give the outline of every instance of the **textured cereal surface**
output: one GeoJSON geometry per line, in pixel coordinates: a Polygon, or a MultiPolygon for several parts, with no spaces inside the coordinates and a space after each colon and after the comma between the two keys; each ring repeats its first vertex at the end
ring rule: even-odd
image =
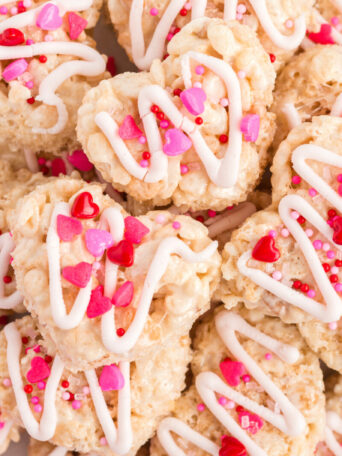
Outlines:
{"type": "MultiPolygon", "coordinates": [[[[290,437],[265,421],[261,429],[255,434],[249,436],[268,454],[278,456],[301,455],[313,456],[315,446],[323,436],[324,426],[324,412],[325,400],[323,392],[324,388],[323,381],[318,359],[307,346],[294,325],[285,325],[277,318],[264,317],[261,312],[247,311],[240,308],[238,312],[253,326],[263,333],[295,347],[299,350],[300,356],[297,362],[291,365],[280,360],[275,354],[271,360],[265,360],[266,349],[252,340],[237,334],[238,339],[243,348],[271,379],[277,387],[285,393],[288,398],[301,412],[306,420],[307,426],[305,433],[296,438],[290,437]]],[[[212,317],[198,326],[194,343],[194,355],[192,367],[195,377],[199,372],[211,371],[223,378],[219,368],[220,362],[227,356],[234,359],[218,335],[212,317]]],[[[191,387],[178,401],[176,408],[172,415],[185,422],[191,427],[219,445],[221,436],[227,434],[227,430],[215,418],[207,408],[202,412],[197,411],[197,405],[203,401],[198,394],[195,385],[191,387]]],[[[261,405],[274,409],[275,403],[252,378],[248,384],[242,382],[235,389],[261,405]]],[[[183,439],[177,437],[177,442],[186,454],[204,455],[205,453],[183,439]]],[[[166,454],[155,437],[152,441],[151,456],[166,454]]],[[[237,413],[234,409],[228,412],[237,420],[237,413]]]]}
{"type": "MultiPolygon", "coordinates": [[[[137,451],[153,434],[161,418],[172,411],[175,403],[185,385],[184,381],[187,368],[190,358],[190,339],[186,336],[181,338],[174,338],[171,344],[160,347],[159,352],[138,361],[131,363],[131,418],[133,433],[133,446],[128,455],[134,455],[137,451]]],[[[92,451],[100,456],[110,456],[114,453],[106,446],[100,446],[100,440],[103,436],[103,432],[96,415],[91,397],[82,394],[83,388],[87,383],[83,373],[73,374],[65,369],[62,378],[69,381],[68,391],[74,394],[80,394],[82,405],[80,409],[74,410],[69,402],[62,399],[63,387],[58,386],[56,404],[58,419],[56,431],[50,443],[82,452],[92,451]]],[[[12,388],[3,387],[3,379],[8,377],[6,354],[7,345],[4,333],[0,332],[0,405],[3,410],[9,412],[11,416],[20,426],[21,422],[12,388]]],[[[16,326],[22,336],[29,337],[29,345],[36,344],[41,344],[42,340],[31,316],[16,321],[16,326]]],[[[104,392],[107,405],[114,420],[117,420],[117,391],[104,392]]],[[[24,381],[31,362],[32,357],[37,355],[30,349],[26,355],[22,349],[21,358],[21,371],[24,381]]],[[[40,398],[40,403],[44,405],[43,392],[34,386],[34,394],[40,398]]],[[[41,347],[41,354],[46,355],[46,350],[41,347]]],[[[100,376],[101,368],[96,372],[100,376]]]]}
{"type": "MultiPolygon", "coordinates": [[[[293,29],[287,29],[285,25],[286,21],[290,18],[293,20],[304,14],[308,22],[311,16],[311,8],[313,5],[313,0],[267,0],[266,5],[272,21],[279,31],[285,35],[291,34],[293,29]]],[[[245,25],[249,26],[257,35],[266,51],[275,55],[276,59],[274,63],[276,69],[282,66],[293,54],[296,50],[287,51],[276,46],[265,32],[258,19],[249,1],[243,0],[238,3],[245,6],[247,10],[240,22],[245,25]]],[[[111,21],[118,34],[119,43],[123,46],[130,57],[132,57],[130,31],[128,26],[130,10],[132,4],[132,0],[108,0],[108,9],[111,21]]],[[[166,9],[170,4],[171,0],[161,0],[153,1],[149,0],[143,2],[142,27],[145,43],[145,48],[147,49],[156,27],[163,15],[166,9]],[[156,7],[160,13],[156,16],[152,16],[149,12],[152,7],[156,7]]],[[[224,0],[207,0],[206,16],[216,18],[223,18],[224,0]]],[[[185,16],[178,15],[173,23],[177,27],[181,28],[189,22],[191,17],[191,11],[185,16]]]]}
{"type": "MultiPolygon", "coordinates": [[[[11,227],[16,245],[13,255],[18,287],[26,299],[25,304],[27,308],[33,315],[38,317],[40,330],[49,346],[53,351],[57,349],[61,357],[69,368],[82,370],[118,360],[121,356],[107,351],[102,343],[101,334],[101,317],[89,319],[86,315],[77,327],[69,331],[60,330],[53,321],[50,307],[47,250],[45,239],[50,223],[51,214],[55,204],[61,201],[68,202],[73,195],[80,191],[89,191],[102,211],[107,207],[118,207],[123,215],[127,215],[121,207],[107,196],[102,195],[103,188],[97,184],[88,185],[80,180],[61,177],[41,186],[21,200],[11,215],[11,227]]],[[[207,262],[189,263],[177,255],[172,255],[165,273],[158,284],[144,329],[136,345],[126,356],[131,360],[159,350],[161,343],[166,343],[170,338],[187,334],[196,318],[208,310],[211,296],[219,281],[220,256],[217,252],[207,262]]],[[[134,298],[129,308],[118,308],[116,312],[116,327],[127,329],[134,316],[147,272],[160,241],[170,236],[176,236],[181,239],[195,252],[203,250],[211,241],[207,234],[207,229],[200,223],[185,216],[175,216],[165,211],[155,211],[139,218],[151,231],[135,250],[135,262],[131,268],[119,268],[118,281],[119,285],[128,280],[134,282],[134,298]],[[182,227],[176,231],[171,225],[176,219],[182,227]],[[164,215],[165,221],[161,224],[156,222],[157,215],[164,215]]],[[[79,236],[71,243],[61,243],[61,268],[84,261],[91,263],[95,260],[86,248],[83,236],[79,236]]],[[[63,293],[67,309],[71,308],[79,289],[62,278],[63,293]]],[[[92,289],[102,282],[102,272],[93,276],[92,289]]],[[[97,221],[89,220],[83,223],[85,229],[95,228],[97,221]]]]}
{"type": "MultiPolygon", "coordinates": [[[[117,190],[125,191],[138,201],[147,201],[154,205],[164,205],[172,201],[177,206],[185,206],[193,210],[212,209],[221,210],[230,205],[246,200],[248,195],[255,187],[267,162],[267,149],[272,139],[274,128],[274,115],[266,111],[272,100],[272,92],[275,74],[268,56],[259,43],[254,32],[247,27],[234,22],[227,24],[218,19],[199,19],[184,27],[169,44],[168,51],[170,57],[163,62],[155,60],[149,72],[131,73],[123,73],[112,79],[101,82],[99,86],[88,92],[79,111],[78,128],[78,138],[89,158],[107,181],[111,182],[117,190]],[[256,143],[243,141],[239,173],[236,185],[228,189],[216,186],[209,179],[193,147],[183,154],[169,159],[168,176],[166,180],[151,184],[135,179],[123,168],[109,143],[94,121],[96,114],[103,111],[109,112],[119,126],[127,115],[133,116],[139,127],[143,128],[138,115],[137,100],[140,89],[148,85],[157,84],[169,91],[173,102],[180,108],[180,98],[172,95],[174,88],[184,88],[181,76],[180,57],[190,50],[200,52],[210,56],[222,58],[231,65],[236,72],[242,70],[246,72],[246,78],[240,80],[243,110],[244,114],[252,112],[259,115],[261,120],[260,132],[256,143]],[[188,166],[191,171],[182,176],[180,172],[180,163],[188,166]]],[[[202,125],[198,127],[211,150],[219,157],[223,156],[226,145],[219,142],[219,135],[228,133],[228,114],[226,109],[218,103],[221,97],[226,96],[226,89],[215,74],[207,70],[202,78],[207,97],[202,125]]],[[[136,139],[125,143],[134,158],[139,161],[147,145],[140,144],[136,139]]],[[[200,77],[193,75],[193,82],[200,77]]]]}
{"type": "Polygon", "coordinates": [[[340,46],[317,45],[296,56],[283,68],[277,79],[272,110],[277,115],[277,128],[273,145],[275,149],[287,135],[290,129],[287,119],[283,111],[284,105],[288,103],[293,104],[297,110],[302,122],[308,121],[314,116],[324,115],[329,114],[337,96],[341,93],[342,87],[342,51],[340,46]],[[330,62],[334,62],[333,66],[330,62]]]}

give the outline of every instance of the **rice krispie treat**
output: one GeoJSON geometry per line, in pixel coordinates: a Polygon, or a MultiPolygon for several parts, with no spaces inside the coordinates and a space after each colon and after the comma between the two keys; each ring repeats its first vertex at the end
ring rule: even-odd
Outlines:
{"type": "Polygon", "coordinates": [[[342,5],[340,0],[316,0],[311,14],[309,18],[307,37],[303,43],[305,47],[315,43],[324,44],[342,44],[342,5]]]}
{"type": "Polygon", "coordinates": [[[342,286],[340,280],[342,229],[340,184],[342,161],[342,151],[340,143],[336,140],[342,133],[342,119],[337,117],[321,116],[314,117],[311,123],[305,123],[293,129],[286,140],[282,142],[275,156],[272,168],[273,204],[271,208],[255,214],[242,225],[234,234],[223,250],[223,283],[218,293],[229,308],[242,300],[248,308],[260,308],[267,314],[278,316],[287,322],[301,322],[315,319],[327,324],[340,320],[342,310],[341,301],[342,286]]]}
{"type": "Polygon", "coordinates": [[[158,428],[157,437],[152,440],[151,456],[180,454],[180,448],[185,454],[200,455],[208,453],[212,455],[267,456],[312,455],[317,444],[324,434],[324,386],[318,359],[307,346],[294,325],[285,325],[278,318],[264,317],[262,313],[239,308],[236,312],[221,309],[198,327],[194,343],[194,356],[192,368],[195,379],[192,386],[177,402],[172,416],[162,421],[158,428]]]}
{"type": "Polygon", "coordinates": [[[272,111],[277,115],[277,129],[273,144],[274,148],[278,147],[281,141],[286,138],[289,131],[302,122],[308,121],[314,116],[330,114],[340,116],[342,112],[342,99],[338,98],[342,91],[342,47],[318,45],[294,57],[283,69],[277,78],[272,111]]]}
{"type": "Polygon", "coordinates": [[[15,209],[10,215],[10,223],[16,247],[12,254],[18,288],[25,297],[25,306],[38,320],[40,330],[49,349],[58,352],[63,362],[72,370],[83,370],[124,359],[133,360],[160,350],[160,344],[167,344],[170,339],[187,334],[196,318],[209,308],[210,298],[218,283],[221,258],[217,252],[217,243],[210,240],[205,226],[189,217],[174,215],[166,211],[156,211],[137,218],[128,215],[121,206],[103,194],[103,187],[97,184],[87,184],[83,181],[61,177],[42,185],[19,201],[15,209]]]}
{"type": "Polygon", "coordinates": [[[25,0],[25,2],[1,2],[0,23],[1,76],[0,87],[0,155],[19,154],[22,160],[22,152],[35,153],[43,151],[57,155],[66,150],[77,149],[75,130],[77,111],[87,90],[103,78],[106,66],[105,60],[94,48],[95,43],[85,30],[94,27],[100,11],[102,0],[57,0],[53,2],[34,0],[25,0]]]}
{"type": "Polygon", "coordinates": [[[198,210],[208,209],[221,210],[230,205],[246,200],[248,195],[256,186],[267,161],[267,149],[272,139],[274,127],[274,115],[266,111],[272,100],[272,91],[275,74],[266,52],[262,48],[252,30],[236,22],[227,23],[217,19],[199,19],[186,25],[168,45],[169,58],[162,62],[156,60],[152,66],[150,72],[125,73],[101,82],[99,86],[88,92],[79,111],[78,137],[88,158],[102,174],[104,178],[120,191],[124,191],[139,201],[147,201],[156,206],[163,206],[171,201],[176,205],[198,210]]]}
{"type": "Polygon", "coordinates": [[[306,21],[313,5],[313,0],[286,0],[246,0],[225,2],[221,0],[198,1],[190,2],[171,0],[146,1],[142,0],[108,0],[108,8],[111,20],[118,34],[118,40],[138,68],[145,70],[149,69],[154,59],[160,59],[165,55],[167,43],[190,21],[204,16],[216,18],[223,18],[227,21],[236,20],[254,30],[266,51],[270,54],[270,58],[277,68],[293,55],[305,36],[306,26],[306,21]]]}
{"type": "Polygon", "coordinates": [[[47,351],[33,319],[28,316],[7,325],[0,335],[0,406],[4,411],[9,413],[14,423],[24,427],[30,436],[40,441],[49,441],[55,445],[85,453],[91,451],[100,456],[123,455],[134,455],[140,447],[151,437],[161,418],[170,412],[185,385],[184,379],[190,356],[190,340],[188,336],[173,339],[171,344],[164,346],[150,356],[132,362],[124,361],[118,364],[107,364],[97,369],[90,369],[82,373],[74,374],[66,369],[59,356],[47,351]]]}

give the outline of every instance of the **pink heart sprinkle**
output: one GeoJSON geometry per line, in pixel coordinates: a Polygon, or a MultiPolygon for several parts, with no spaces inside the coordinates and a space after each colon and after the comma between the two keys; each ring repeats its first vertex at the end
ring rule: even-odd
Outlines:
{"type": "Polygon", "coordinates": [[[51,170],[52,176],[57,177],[61,174],[65,175],[67,174],[66,170],[66,166],[63,159],[61,158],[56,158],[52,161],[51,166],[51,170]]]}
{"type": "Polygon", "coordinates": [[[321,24],[320,31],[316,33],[312,32],[308,34],[308,38],[315,43],[324,45],[329,44],[333,44],[335,43],[331,35],[332,31],[332,29],[331,25],[327,24],[321,24]]]}
{"type": "Polygon", "coordinates": [[[249,114],[242,118],[240,125],[240,129],[244,136],[245,141],[250,142],[254,142],[258,139],[260,126],[260,119],[259,115],[255,114],[249,114]]]}
{"type": "Polygon", "coordinates": [[[240,377],[246,373],[246,370],[244,364],[240,362],[233,361],[228,358],[225,359],[225,360],[220,363],[220,369],[222,374],[230,386],[238,386],[240,383],[240,377]]]}
{"type": "Polygon", "coordinates": [[[181,92],[180,97],[185,107],[191,114],[196,116],[202,114],[205,108],[204,103],[207,97],[206,94],[202,88],[194,87],[193,88],[187,89],[181,92]]]}
{"type": "Polygon", "coordinates": [[[35,356],[31,361],[31,368],[28,372],[26,377],[29,383],[36,383],[45,379],[49,377],[50,375],[50,368],[46,361],[41,357],[39,356],[35,356]]]}
{"type": "Polygon", "coordinates": [[[79,288],[85,288],[89,281],[91,277],[92,269],[92,265],[86,262],[81,262],[75,266],[68,266],[63,268],[62,273],[63,278],[79,288]]]}
{"type": "Polygon", "coordinates": [[[80,221],[71,217],[66,216],[59,214],[57,217],[57,233],[60,239],[65,242],[69,242],[73,240],[74,237],[82,233],[82,225],[80,221]]]}
{"type": "Polygon", "coordinates": [[[74,167],[83,172],[87,172],[92,170],[93,168],[93,164],[91,163],[86,155],[83,150],[74,150],[72,154],[67,157],[68,160],[74,167]]]}
{"type": "Polygon", "coordinates": [[[126,281],[123,285],[118,288],[113,297],[112,300],[113,305],[117,307],[127,307],[132,301],[134,293],[134,287],[132,282],[130,281],[126,281]]]}
{"type": "Polygon", "coordinates": [[[59,14],[59,10],[57,6],[51,3],[48,3],[41,9],[37,17],[36,22],[37,27],[42,28],[40,29],[45,30],[52,31],[58,29],[62,24],[62,19],[59,14]]]}
{"type": "Polygon", "coordinates": [[[73,12],[68,13],[69,34],[70,38],[73,40],[77,40],[77,39],[82,32],[86,27],[88,23],[89,22],[77,14],[73,12]]]}
{"type": "Polygon", "coordinates": [[[143,133],[138,127],[135,122],[134,118],[130,115],[127,115],[124,119],[122,123],[119,128],[119,135],[123,140],[127,140],[137,138],[144,134],[143,133]]]}
{"type": "Polygon", "coordinates": [[[104,366],[101,373],[99,380],[99,384],[102,390],[103,391],[107,391],[120,390],[124,387],[125,383],[124,378],[118,366],[114,364],[110,365],[104,366]]]}
{"type": "Polygon", "coordinates": [[[114,242],[112,236],[108,231],[97,229],[88,229],[85,234],[85,241],[88,251],[95,257],[101,257],[106,249],[112,246],[114,242]]]}
{"type": "Polygon", "coordinates": [[[125,239],[135,244],[140,244],[143,237],[147,235],[150,231],[145,225],[136,218],[132,216],[127,216],[124,221],[125,225],[125,239]]]}
{"type": "Polygon", "coordinates": [[[91,291],[91,296],[87,310],[87,315],[89,319],[94,318],[104,314],[110,310],[112,306],[111,300],[107,297],[103,296],[103,286],[100,285],[91,291]]]}
{"type": "Polygon", "coordinates": [[[6,82],[7,82],[11,81],[15,79],[26,71],[28,67],[28,64],[26,60],[22,58],[22,59],[15,60],[15,61],[11,63],[3,70],[2,75],[6,82]]]}
{"type": "Polygon", "coordinates": [[[165,138],[166,142],[163,147],[164,153],[169,156],[176,156],[181,154],[189,150],[192,146],[192,141],[181,131],[177,129],[173,128],[165,131],[165,138]]]}
{"type": "Polygon", "coordinates": [[[255,435],[262,427],[264,423],[261,417],[246,410],[242,411],[239,411],[238,414],[240,424],[242,428],[247,430],[248,431],[253,435],[255,435]]]}

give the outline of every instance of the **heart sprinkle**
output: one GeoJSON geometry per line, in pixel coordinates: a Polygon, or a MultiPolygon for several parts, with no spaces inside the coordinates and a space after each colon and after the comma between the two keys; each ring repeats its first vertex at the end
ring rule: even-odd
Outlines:
{"type": "Polygon", "coordinates": [[[43,30],[52,31],[57,29],[61,26],[63,21],[59,14],[59,10],[57,6],[51,3],[48,3],[41,9],[37,17],[36,21],[36,25],[43,30]]]}
{"type": "Polygon", "coordinates": [[[315,43],[324,45],[329,44],[333,44],[335,43],[331,35],[332,31],[332,29],[331,25],[327,24],[321,24],[320,29],[320,31],[316,33],[312,32],[308,32],[308,38],[315,43]]]}
{"type": "Polygon", "coordinates": [[[25,38],[23,33],[18,29],[14,28],[9,28],[2,31],[4,32],[0,34],[0,45],[3,46],[16,46],[24,43],[25,42],[25,38]]]}
{"type": "Polygon", "coordinates": [[[91,277],[92,269],[92,265],[86,262],[81,262],[75,266],[68,266],[63,268],[62,273],[63,278],[79,288],[85,288],[89,282],[91,277]]]}
{"type": "Polygon", "coordinates": [[[28,65],[27,61],[23,58],[16,60],[8,65],[2,72],[2,76],[5,80],[7,82],[11,81],[15,79],[26,71],[28,67],[28,65]]]}
{"type": "Polygon", "coordinates": [[[124,387],[125,383],[124,378],[118,366],[114,364],[110,365],[104,366],[101,373],[99,380],[99,384],[103,392],[104,391],[115,391],[120,390],[124,387]]]}
{"type": "Polygon", "coordinates": [[[143,237],[147,235],[150,231],[147,227],[136,218],[132,216],[127,216],[124,221],[125,225],[125,239],[135,244],[140,244],[142,240],[143,237]]]}
{"type": "Polygon", "coordinates": [[[203,113],[205,108],[204,103],[207,97],[206,94],[202,88],[193,87],[189,89],[181,91],[180,97],[185,107],[191,114],[195,116],[199,115],[203,113]]]}
{"type": "Polygon", "coordinates": [[[222,445],[219,451],[219,456],[247,456],[247,452],[246,449],[242,443],[234,437],[226,435],[222,437],[221,444],[222,445]]]}
{"type": "Polygon", "coordinates": [[[87,172],[92,170],[94,166],[93,165],[89,160],[83,150],[74,150],[72,154],[67,157],[68,160],[74,167],[83,172],[87,172]]]}
{"type": "Polygon", "coordinates": [[[49,377],[50,375],[50,368],[48,364],[43,358],[39,356],[35,356],[31,361],[31,368],[28,372],[26,377],[29,382],[32,383],[36,383],[41,381],[49,377]]]}
{"type": "Polygon", "coordinates": [[[192,146],[192,141],[181,131],[175,128],[171,128],[165,132],[165,138],[166,142],[163,147],[163,151],[166,155],[171,156],[176,156],[181,154],[189,150],[192,146]]]}
{"type": "Polygon", "coordinates": [[[72,216],[77,218],[86,219],[90,219],[96,217],[99,213],[99,209],[98,205],[93,202],[93,198],[90,192],[81,192],[75,199],[71,211],[72,216]]]}
{"type": "Polygon", "coordinates": [[[332,223],[332,227],[334,231],[333,236],[333,240],[336,244],[341,245],[342,245],[342,218],[341,216],[337,216],[333,218],[332,223]]]}
{"type": "Polygon", "coordinates": [[[276,248],[274,238],[268,235],[261,238],[257,243],[253,249],[252,256],[255,260],[263,262],[272,263],[277,261],[280,257],[280,251],[276,248]]]}
{"type": "Polygon", "coordinates": [[[82,32],[86,27],[88,23],[88,21],[84,19],[80,16],[77,14],[73,12],[69,12],[68,16],[69,34],[71,40],[77,40],[78,38],[82,32]]]}
{"type": "Polygon", "coordinates": [[[241,380],[239,378],[246,374],[246,370],[244,364],[240,362],[234,361],[226,357],[219,365],[221,372],[228,384],[235,387],[239,385],[241,380]]]}
{"type": "Polygon", "coordinates": [[[134,118],[130,115],[127,115],[120,126],[118,131],[120,138],[124,140],[128,140],[136,138],[138,138],[143,135],[143,133],[138,127],[135,122],[134,118]]]}
{"type": "Polygon", "coordinates": [[[91,319],[100,316],[104,314],[110,310],[112,306],[111,300],[103,295],[103,286],[100,285],[93,290],[92,290],[90,299],[89,304],[87,308],[87,316],[91,319]]]}
{"type": "Polygon", "coordinates": [[[127,281],[117,289],[112,299],[112,302],[114,306],[119,307],[127,307],[132,301],[134,293],[134,286],[132,282],[131,281],[127,281]]]}
{"type": "Polygon", "coordinates": [[[80,221],[71,217],[66,216],[59,214],[57,217],[57,233],[60,239],[65,242],[69,242],[73,240],[74,237],[82,233],[82,225],[80,221]]]}
{"type": "Polygon", "coordinates": [[[134,261],[134,249],[133,245],[130,241],[126,240],[122,240],[115,246],[110,247],[107,252],[107,256],[111,262],[123,267],[129,267],[133,265],[134,261]]]}
{"type": "Polygon", "coordinates": [[[243,118],[240,124],[240,129],[244,136],[245,141],[248,142],[256,142],[258,138],[259,134],[260,124],[260,119],[259,115],[255,114],[249,114],[244,117],[243,118]]]}
{"type": "Polygon", "coordinates": [[[95,257],[101,257],[106,249],[112,246],[114,242],[112,236],[108,231],[97,229],[88,229],[85,234],[85,241],[88,251],[95,257]]]}

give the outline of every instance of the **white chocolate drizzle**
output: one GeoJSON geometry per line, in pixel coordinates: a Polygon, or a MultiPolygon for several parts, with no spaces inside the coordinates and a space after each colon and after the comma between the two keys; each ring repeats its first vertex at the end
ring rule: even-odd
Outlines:
{"type": "MultiPolygon", "coordinates": [[[[253,377],[279,406],[282,413],[278,414],[266,407],[258,404],[227,385],[219,376],[212,372],[202,372],[196,378],[196,388],[203,401],[216,418],[223,424],[228,431],[244,445],[250,456],[267,456],[266,452],[250,438],[231,416],[227,410],[218,403],[216,393],[227,397],[247,409],[252,411],[289,436],[295,437],[301,434],[306,429],[306,423],[302,414],[262,370],[243,348],[236,337],[236,331],[253,340],[257,343],[270,350],[286,363],[292,364],[298,361],[300,354],[295,347],[285,344],[263,333],[249,324],[239,315],[233,312],[222,311],[215,318],[217,332],[226,346],[236,359],[243,363],[248,371],[253,377]]],[[[168,418],[159,425],[158,434],[159,440],[163,447],[170,456],[183,456],[184,454],[176,444],[169,431],[172,431],[192,442],[203,450],[207,451],[214,456],[218,455],[218,448],[199,433],[191,429],[179,420],[168,418]]]]}
{"type": "MultiPolygon", "coordinates": [[[[148,70],[154,59],[161,59],[165,51],[166,38],[173,23],[185,3],[185,0],[171,0],[159,22],[155,29],[153,36],[146,51],[143,29],[142,20],[144,5],[144,0],[133,0],[130,11],[129,26],[131,41],[133,60],[140,70],[148,70]]],[[[287,50],[291,50],[297,48],[300,44],[305,36],[306,28],[305,18],[303,15],[294,20],[294,30],[292,35],[283,35],[274,24],[269,14],[265,0],[249,0],[250,3],[262,27],[274,44],[280,48],[287,50]]],[[[192,0],[192,5],[191,20],[206,16],[205,12],[207,5],[207,0],[192,0]]],[[[228,21],[236,19],[236,14],[237,0],[225,0],[224,5],[224,20],[228,21]]]]}
{"type": "Polygon", "coordinates": [[[105,401],[95,370],[89,370],[85,372],[96,413],[105,435],[108,445],[112,451],[119,455],[124,455],[128,453],[133,443],[133,436],[131,422],[131,405],[130,382],[130,362],[124,361],[119,364],[120,370],[124,378],[124,387],[118,393],[118,407],[117,418],[118,426],[116,428],[105,401]]]}
{"type": "MultiPolygon", "coordinates": [[[[323,322],[338,321],[342,313],[341,300],[327,276],[323,268],[320,260],[310,240],[298,222],[291,217],[291,210],[295,210],[303,216],[341,253],[342,246],[333,243],[333,230],[313,207],[301,196],[293,194],[286,196],[280,201],[278,209],[280,217],[296,241],[302,252],[326,304],[324,305],[314,300],[274,279],[266,273],[261,270],[249,267],[248,262],[251,257],[251,251],[242,254],[237,263],[239,271],[260,286],[285,301],[303,310],[323,322]]],[[[332,205],[340,211],[342,210],[342,199],[327,183],[306,164],[307,159],[315,160],[336,167],[342,168],[342,157],[324,148],[310,144],[305,144],[296,148],[292,155],[293,169],[332,205]]]]}
{"type": "Polygon", "coordinates": [[[340,434],[342,434],[342,420],[337,413],[331,411],[327,411],[326,416],[325,440],[325,443],[335,456],[342,456],[342,448],[340,444],[335,437],[333,432],[340,434]]]}
{"type": "Polygon", "coordinates": [[[7,359],[8,369],[19,413],[24,426],[30,436],[40,441],[45,441],[49,440],[54,436],[57,424],[57,412],[55,403],[57,389],[64,370],[64,366],[58,355],[54,359],[49,378],[46,384],[46,388],[44,394],[44,407],[40,423],[37,422],[32,412],[25,392],[20,369],[20,357],[22,346],[21,336],[14,323],[10,323],[4,327],[4,332],[7,342],[7,359]]]}
{"type": "Polygon", "coordinates": [[[180,112],[164,89],[157,85],[144,86],[140,91],[138,98],[138,109],[145,130],[151,157],[150,167],[148,169],[140,167],[119,135],[119,126],[108,112],[100,112],[95,117],[95,122],[105,135],[122,166],[134,177],[151,184],[167,178],[168,158],[164,153],[162,140],[156,118],[150,109],[153,104],[158,104],[176,128],[182,130],[190,138],[197,153],[211,181],[219,187],[230,188],[237,182],[242,148],[242,133],[240,129],[240,124],[242,117],[242,110],[241,91],[238,78],[231,66],[226,62],[217,58],[200,53],[190,51],[183,56],[181,62],[182,74],[186,89],[191,87],[191,74],[190,63],[191,59],[207,67],[219,76],[223,81],[227,91],[229,102],[229,139],[223,159],[217,158],[205,141],[200,131],[194,122],[180,112]]]}
{"type": "Polygon", "coordinates": [[[5,233],[0,236],[0,309],[4,309],[9,310],[14,308],[19,305],[23,302],[23,298],[18,290],[14,291],[11,295],[5,296],[5,285],[3,279],[7,274],[10,263],[11,253],[14,249],[15,245],[12,237],[9,233],[5,233]]]}
{"type": "MultiPolygon", "coordinates": [[[[101,330],[103,344],[109,351],[120,354],[127,354],[135,345],[144,327],[156,287],[167,268],[170,256],[175,253],[191,263],[207,261],[215,252],[217,248],[217,241],[212,242],[202,251],[195,253],[181,240],[176,237],[169,237],[162,240],[159,245],[148,270],[134,318],[124,336],[120,337],[116,335],[115,318],[115,306],[101,317],[101,330]]],[[[63,330],[71,329],[79,325],[84,316],[89,303],[91,291],[91,279],[85,288],[80,290],[70,313],[67,316],[62,290],[60,268],[60,258],[59,239],[56,228],[56,220],[59,213],[70,217],[70,204],[64,203],[58,203],[53,211],[46,241],[47,246],[49,269],[50,295],[50,303],[52,316],[57,326],[63,330]]],[[[101,229],[109,229],[116,244],[123,239],[124,231],[124,220],[119,208],[107,208],[102,214],[99,225],[101,229]]],[[[106,258],[105,265],[105,275],[104,292],[105,296],[112,298],[116,288],[118,266],[106,258]]]]}
{"type": "MultiPolygon", "coordinates": [[[[24,58],[32,58],[38,55],[72,55],[84,60],[75,60],[63,63],[51,72],[41,83],[39,87],[39,94],[35,99],[48,105],[53,106],[57,109],[58,119],[55,125],[49,128],[33,128],[33,133],[42,134],[59,134],[65,127],[68,120],[68,113],[65,105],[63,101],[56,93],[57,89],[68,79],[76,75],[88,76],[90,77],[97,76],[104,72],[106,67],[104,59],[97,51],[86,45],[80,43],[57,41],[55,42],[45,42],[21,46],[0,46],[0,60],[6,60],[24,58]]],[[[61,1],[54,1],[45,3],[39,7],[17,15],[1,22],[0,27],[0,33],[4,30],[10,27],[18,28],[27,26],[34,25],[36,14],[48,3],[52,3],[60,7],[60,13],[64,15],[68,11],[78,11],[89,8],[92,4],[92,0],[78,0],[68,1],[65,0],[61,1]]]]}

